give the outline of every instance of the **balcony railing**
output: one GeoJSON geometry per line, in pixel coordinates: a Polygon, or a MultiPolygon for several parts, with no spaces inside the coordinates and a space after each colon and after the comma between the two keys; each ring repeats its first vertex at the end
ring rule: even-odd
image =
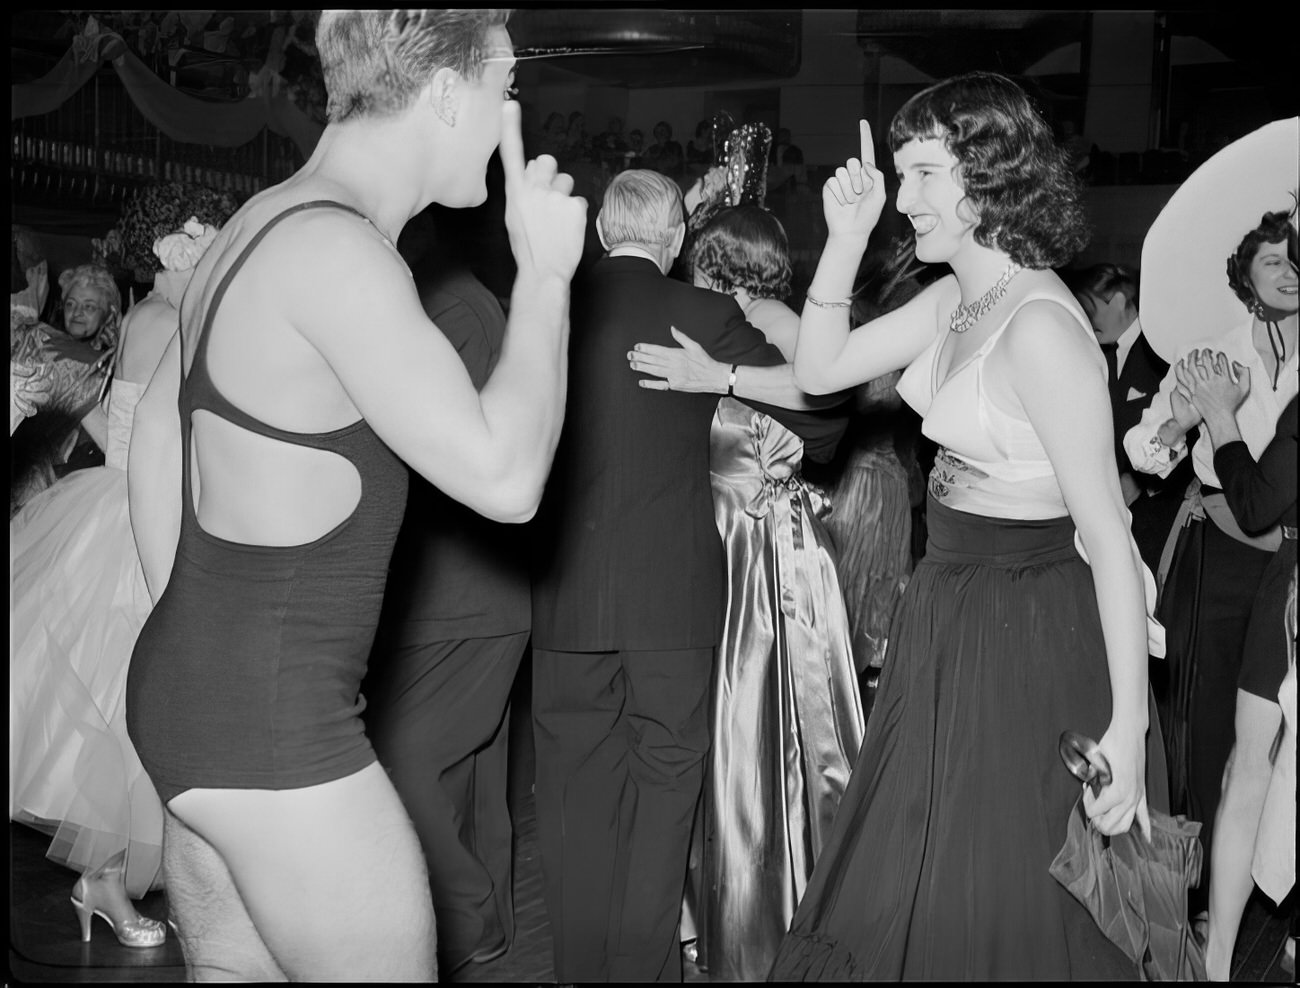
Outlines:
{"type": "Polygon", "coordinates": [[[303,162],[294,141],[264,129],[257,138],[237,148],[177,142],[163,133],[139,112],[117,74],[106,65],[62,106],[45,115],[11,121],[11,184],[14,200],[36,199],[106,204],[123,199],[133,188],[153,182],[175,180],[199,183],[221,191],[229,191],[241,200],[290,176],[303,162]]]}

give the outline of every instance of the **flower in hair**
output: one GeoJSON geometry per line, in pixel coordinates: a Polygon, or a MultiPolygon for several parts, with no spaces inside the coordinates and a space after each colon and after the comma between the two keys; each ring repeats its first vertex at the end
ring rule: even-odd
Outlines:
{"type": "Polygon", "coordinates": [[[215,238],[219,230],[214,226],[206,225],[198,221],[197,217],[191,217],[185,224],[181,231],[158,238],[153,245],[153,251],[166,271],[187,271],[195,267],[205,251],[215,238]]]}

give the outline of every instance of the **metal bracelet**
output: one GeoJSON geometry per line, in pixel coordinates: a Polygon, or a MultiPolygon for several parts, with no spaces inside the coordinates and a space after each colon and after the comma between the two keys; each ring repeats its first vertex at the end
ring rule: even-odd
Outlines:
{"type": "Polygon", "coordinates": [[[847,308],[851,307],[851,299],[846,299],[842,301],[825,301],[818,299],[810,294],[805,296],[807,302],[824,309],[828,309],[847,308]]]}

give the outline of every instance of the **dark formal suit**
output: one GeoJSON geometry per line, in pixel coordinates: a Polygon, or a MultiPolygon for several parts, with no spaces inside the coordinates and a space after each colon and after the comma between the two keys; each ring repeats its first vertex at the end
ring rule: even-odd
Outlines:
{"type": "Polygon", "coordinates": [[[1134,470],[1123,447],[1123,438],[1132,427],[1137,425],[1168,371],[1169,365],[1155,353],[1140,331],[1116,377],[1112,369],[1110,392],[1114,423],[1116,458],[1120,473],[1131,473],[1142,493],[1130,507],[1134,537],[1144,562],[1153,573],[1157,572],[1162,551],[1187,487],[1193,477],[1191,458],[1187,457],[1166,479],[1134,470]]]}
{"type": "MultiPolygon", "coordinates": [[[[528,638],[531,605],[524,533],[519,527],[490,522],[411,473],[406,514],[393,554],[381,618],[363,691],[368,701],[366,716],[369,735],[414,824],[426,856],[437,923],[439,968],[447,973],[471,959],[487,959],[508,949],[514,930],[511,881],[512,829],[507,803],[508,700],[528,638]]],[[[476,388],[484,386],[501,352],[506,320],[497,299],[465,269],[441,265],[414,272],[427,314],[455,346],[476,388]]]]}
{"type": "Polygon", "coordinates": [[[718,396],[641,389],[625,357],[637,341],[675,345],[668,328],[675,325],[720,360],[748,365],[775,365],[784,361],[729,297],[665,278],[648,258],[621,256],[601,259],[573,288],[569,394],[564,431],[537,523],[533,600],[534,702],[538,826],[558,981],[681,979],[677,930],[693,818],[709,741],[706,698],[725,611],[725,557],[714,520],[709,469],[709,431],[718,396]]]}

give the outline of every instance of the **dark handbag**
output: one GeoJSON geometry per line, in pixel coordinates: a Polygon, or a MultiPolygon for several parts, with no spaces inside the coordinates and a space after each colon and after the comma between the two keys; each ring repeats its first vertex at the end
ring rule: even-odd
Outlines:
{"type": "MultiPolygon", "coordinates": [[[[1150,810],[1151,836],[1149,842],[1136,824],[1126,833],[1107,838],[1088,823],[1081,795],[1070,813],[1065,843],[1050,867],[1051,874],[1087,909],[1101,931],[1139,967],[1143,980],[1205,980],[1204,952],[1194,937],[1187,916],[1189,888],[1197,881],[1203,863],[1199,823],[1150,810]]],[[[1070,771],[1097,792],[1110,781],[1109,768],[1095,741],[1068,730],[1062,734],[1058,750],[1070,771]]]]}

